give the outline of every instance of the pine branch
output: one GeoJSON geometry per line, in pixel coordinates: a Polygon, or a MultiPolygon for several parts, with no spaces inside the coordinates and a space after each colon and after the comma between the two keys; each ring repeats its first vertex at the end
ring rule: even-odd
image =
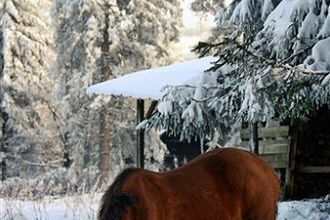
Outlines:
{"type": "Polygon", "coordinates": [[[213,96],[207,97],[203,99],[198,100],[198,99],[192,98],[190,99],[196,102],[205,102],[214,98],[218,96],[215,95],[213,96]]]}
{"type": "Polygon", "coordinates": [[[315,44],[311,44],[313,45],[310,45],[307,47],[293,54],[287,58],[279,62],[279,64],[285,64],[290,60],[298,56],[303,53],[312,48],[315,44]]]}

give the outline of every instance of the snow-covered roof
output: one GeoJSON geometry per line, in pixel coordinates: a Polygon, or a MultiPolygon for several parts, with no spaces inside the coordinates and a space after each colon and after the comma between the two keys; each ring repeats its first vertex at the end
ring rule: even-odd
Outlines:
{"type": "Polygon", "coordinates": [[[216,60],[211,55],[210,57],[206,57],[173,64],[166,66],[144,70],[128,74],[121,77],[103,82],[92,86],[87,89],[87,94],[119,95],[143,99],[152,99],[157,100],[162,97],[161,89],[165,86],[173,86],[191,84],[192,79],[196,78],[206,70],[212,66],[211,62],[216,60]]]}

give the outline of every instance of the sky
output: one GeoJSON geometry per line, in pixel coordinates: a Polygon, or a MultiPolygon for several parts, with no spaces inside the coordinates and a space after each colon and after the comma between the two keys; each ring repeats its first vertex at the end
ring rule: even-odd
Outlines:
{"type": "Polygon", "coordinates": [[[183,12],[183,26],[180,31],[181,31],[181,35],[178,42],[172,47],[172,53],[174,56],[176,61],[182,61],[192,59],[198,56],[190,51],[199,41],[206,41],[211,34],[211,29],[215,26],[214,17],[212,14],[203,15],[196,13],[191,10],[190,5],[193,0],[184,0],[181,5],[183,12]]]}

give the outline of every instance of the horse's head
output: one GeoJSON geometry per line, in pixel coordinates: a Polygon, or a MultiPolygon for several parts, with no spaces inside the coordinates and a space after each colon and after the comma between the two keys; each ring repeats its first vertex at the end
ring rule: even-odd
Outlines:
{"type": "Polygon", "coordinates": [[[122,192],[118,193],[105,193],[102,199],[102,204],[99,213],[99,220],[121,220],[121,217],[124,210],[132,206],[134,201],[132,196],[126,193],[122,192]]]}
{"type": "Polygon", "coordinates": [[[98,218],[100,220],[121,220],[122,215],[125,210],[126,209],[133,206],[134,200],[133,196],[127,193],[122,191],[123,186],[125,182],[129,175],[136,171],[138,169],[130,168],[125,170],[118,176],[117,177],[113,183],[108,189],[103,196],[98,218]]]}

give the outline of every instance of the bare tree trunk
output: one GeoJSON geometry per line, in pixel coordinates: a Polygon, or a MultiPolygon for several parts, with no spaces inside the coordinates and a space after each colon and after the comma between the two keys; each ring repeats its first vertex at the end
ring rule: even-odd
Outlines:
{"type": "MultiPolygon", "coordinates": [[[[101,153],[101,184],[105,183],[109,180],[110,162],[110,139],[111,141],[110,134],[111,131],[110,126],[110,119],[109,115],[110,111],[109,107],[109,103],[105,103],[105,105],[101,114],[101,132],[103,133],[102,137],[101,148],[102,148],[101,153]]],[[[103,61],[103,68],[102,66],[103,81],[108,80],[112,74],[110,66],[110,46],[111,42],[109,38],[109,15],[110,5],[105,0],[104,6],[104,10],[103,8],[105,19],[105,23],[103,31],[102,53],[103,61]]]]}
{"type": "Polygon", "coordinates": [[[92,120],[90,119],[91,113],[90,115],[90,110],[87,110],[87,116],[85,118],[84,141],[84,147],[85,151],[84,158],[84,168],[88,167],[89,164],[91,159],[91,147],[90,136],[92,124],[92,120]]]}
{"type": "MultiPolygon", "coordinates": [[[[0,83],[0,131],[0,154],[1,162],[0,160],[1,177],[1,181],[5,180],[7,175],[7,171],[6,158],[5,159],[7,149],[6,149],[4,141],[5,141],[6,125],[6,123],[8,119],[8,115],[1,106],[2,106],[2,101],[4,94],[4,89],[3,85],[4,84],[0,83]]],[[[3,77],[4,73],[3,74],[4,66],[4,60],[3,53],[1,52],[0,57],[0,78],[1,82],[3,77]]],[[[2,51],[3,51],[4,42],[2,30],[0,33],[0,51],[2,51]]]]}
{"type": "MultiPolygon", "coordinates": [[[[68,132],[64,133],[61,131],[61,123],[59,118],[55,110],[47,100],[46,103],[50,112],[51,112],[53,119],[56,123],[57,128],[63,145],[63,165],[65,168],[69,168],[71,165],[73,161],[70,158],[68,142],[69,137],[67,136],[69,135],[68,132]]],[[[67,93],[65,94],[68,94],[68,90],[67,88],[67,93]]]]}
{"type": "Polygon", "coordinates": [[[102,148],[101,161],[101,175],[102,181],[100,182],[105,183],[109,179],[110,163],[110,132],[109,113],[109,106],[106,104],[103,109],[102,119],[101,120],[103,121],[102,126],[103,139],[101,143],[102,148]]]}
{"type": "Polygon", "coordinates": [[[6,156],[7,150],[5,144],[4,145],[5,139],[6,129],[6,125],[8,118],[8,114],[5,112],[0,108],[0,113],[1,129],[0,144],[1,150],[0,152],[1,162],[0,166],[1,170],[1,181],[3,181],[5,180],[7,175],[7,171],[6,156]]]}

